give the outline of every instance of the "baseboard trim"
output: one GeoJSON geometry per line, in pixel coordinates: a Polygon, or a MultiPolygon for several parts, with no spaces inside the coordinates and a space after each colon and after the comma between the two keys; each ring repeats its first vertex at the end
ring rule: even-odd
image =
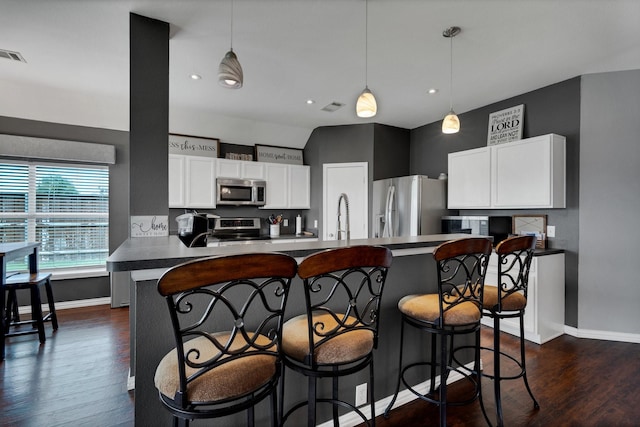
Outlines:
{"type": "MultiPolygon", "coordinates": [[[[356,413],[352,411],[339,417],[339,425],[342,427],[351,427],[362,424],[362,418],[356,413]]],[[[400,391],[394,404],[392,409],[399,407],[417,399],[416,395],[410,391],[405,389],[400,391]]],[[[377,416],[382,415],[394,396],[388,396],[375,402],[375,412],[377,416]]],[[[413,387],[418,392],[423,394],[428,392],[430,381],[428,380],[413,387]]],[[[464,378],[459,372],[453,371],[449,376],[447,383],[448,385],[464,378]]],[[[371,418],[371,409],[369,404],[359,408],[369,421],[371,418]]],[[[333,427],[333,420],[329,420],[317,426],[320,427],[333,427]]],[[[464,367],[469,370],[474,366],[472,361],[464,367]]],[[[435,379],[436,386],[440,384],[440,376],[435,379]]]]}
{"type": "MultiPolygon", "coordinates": [[[[63,301],[55,303],[55,307],[56,311],[62,310],[69,309],[102,305],[110,305],[111,301],[111,297],[101,297],[99,298],[85,299],[81,300],[63,301]]],[[[31,314],[31,305],[19,307],[19,314],[31,314]]],[[[48,304],[42,304],[42,310],[47,313],[49,309],[48,304]]]]}
{"type": "Polygon", "coordinates": [[[640,334],[625,333],[619,332],[606,331],[582,329],[571,327],[565,325],[564,332],[569,335],[579,338],[593,339],[609,341],[636,343],[640,343],[640,334]]]}

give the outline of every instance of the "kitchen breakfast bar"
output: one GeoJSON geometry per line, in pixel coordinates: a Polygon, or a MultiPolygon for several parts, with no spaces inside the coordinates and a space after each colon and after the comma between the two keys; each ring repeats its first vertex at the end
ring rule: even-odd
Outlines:
{"type": "MultiPolygon", "coordinates": [[[[394,256],[383,294],[378,348],[375,352],[375,398],[378,403],[376,414],[381,415],[388,396],[392,395],[397,377],[400,315],[396,307],[398,300],[409,293],[437,292],[435,264],[431,255],[435,247],[445,241],[470,236],[467,234],[441,234],[423,236],[330,241],[316,241],[288,243],[258,243],[246,245],[188,248],[175,236],[128,239],[107,259],[107,268],[110,272],[131,271],[130,331],[131,335],[131,387],[135,381],[135,422],[136,426],[169,425],[172,419],[159,400],[153,381],[155,369],[162,357],[175,345],[166,303],[156,290],[157,280],[166,269],[186,261],[204,257],[259,252],[281,252],[300,259],[315,252],[331,248],[360,245],[381,245],[391,249],[394,256]]],[[[306,380],[292,372],[286,375],[285,408],[307,394],[306,380]]],[[[305,312],[301,279],[297,278],[292,282],[285,317],[290,318],[305,312]]],[[[365,372],[342,379],[339,392],[347,399],[354,397],[356,385],[367,382],[369,376],[365,372]]],[[[415,351],[407,350],[405,358],[423,359],[430,345],[422,335],[416,334],[409,337],[415,351]]],[[[256,407],[256,425],[264,425],[269,418],[269,406],[266,402],[256,407]]],[[[236,425],[244,423],[244,413],[218,420],[222,425],[236,425]]],[[[306,411],[300,409],[288,421],[288,426],[305,424],[306,411]]],[[[318,418],[323,421],[331,418],[330,405],[318,405],[318,418]]],[[[320,393],[330,392],[330,384],[320,382],[320,393]]],[[[417,379],[416,384],[426,380],[428,375],[425,370],[424,377],[417,379]]],[[[397,404],[405,403],[410,397],[398,399],[397,404]]],[[[197,420],[192,425],[202,425],[197,420]]]]}

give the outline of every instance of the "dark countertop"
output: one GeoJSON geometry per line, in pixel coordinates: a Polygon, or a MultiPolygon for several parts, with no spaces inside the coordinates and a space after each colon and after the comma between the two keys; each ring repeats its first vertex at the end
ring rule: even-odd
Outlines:
{"type": "Polygon", "coordinates": [[[432,248],[446,241],[458,238],[471,237],[467,234],[437,234],[431,235],[404,237],[340,240],[281,243],[274,244],[269,241],[258,241],[253,244],[211,247],[188,248],[175,236],[139,238],[129,238],[118,247],[108,258],[106,262],[107,270],[112,272],[121,271],[132,271],[171,267],[179,263],[199,258],[211,256],[258,252],[281,252],[296,257],[303,257],[321,250],[340,247],[358,245],[379,245],[387,247],[393,250],[432,248]]]}

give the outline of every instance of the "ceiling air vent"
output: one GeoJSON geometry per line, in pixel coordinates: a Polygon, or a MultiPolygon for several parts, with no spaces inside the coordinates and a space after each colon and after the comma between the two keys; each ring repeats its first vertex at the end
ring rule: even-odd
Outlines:
{"type": "Polygon", "coordinates": [[[320,109],[323,111],[330,112],[334,112],[339,109],[343,107],[345,104],[337,102],[333,102],[320,109]]]}
{"type": "Polygon", "coordinates": [[[3,58],[22,62],[26,63],[26,61],[22,55],[18,52],[0,49],[0,58],[3,58]]]}

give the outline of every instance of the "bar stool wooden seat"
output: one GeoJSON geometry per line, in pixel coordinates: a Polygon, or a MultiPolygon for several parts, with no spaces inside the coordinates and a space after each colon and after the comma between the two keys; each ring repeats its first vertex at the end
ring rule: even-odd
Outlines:
{"type": "Polygon", "coordinates": [[[44,343],[46,340],[44,328],[44,322],[50,321],[54,331],[58,329],[58,325],[53,294],[51,284],[51,273],[20,273],[8,277],[3,289],[7,292],[5,316],[5,337],[16,336],[30,334],[38,334],[40,343],[44,343]],[[31,302],[31,319],[25,320],[21,320],[18,312],[17,290],[29,290],[31,302]],[[40,292],[41,287],[45,288],[49,308],[49,312],[44,316],[42,310],[40,292]],[[32,325],[32,328],[26,330],[21,327],[24,325],[32,325]]]}
{"type": "Polygon", "coordinates": [[[174,417],[174,425],[188,425],[190,420],[217,418],[247,410],[247,425],[254,425],[254,405],[271,396],[272,426],[278,425],[277,385],[282,371],[280,354],[283,314],[291,280],[296,275],[297,265],[295,259],[287,255],[274,253],[256,253],[197,259],[174,267],[166,271],[158,280],[158,292],[166,299],[172,324],[176,347],[166,354],[157,366],[154,381],[161,401],[174,417]]]}
{"type": "Polygon", "coordinates": [[[528,280],[530,267],[536,243],[536,236],[516,236],[504,240],[497,245],[495,251],[498,257],[498,285],[490,284],[485,285],[483,308],[484,314],[493,319],[493,329],[494,339],[493,348],[483,347],[481,349],[492,351],[494,360],[493,375],[485,373],[482,375],[494,380],[494,391],[496,404],[497,426],[504,425],[500,384],[504,380],[523,378],[525,386],[533,402],[535,409],[539,409],[539,405],[530,388],[527,378],[525,359],[524,316],[527,300],[528,280]],[[520,361],[500,349],[500,320],[508,318],[518,318],[520,330],[520,361]],[[501,361],[504,357],[517,365],[518,373],[508,376],[503,376],[501,372],[501,361]]]}
{"type": "Polygon", "coordinates": [[[443,243],[434,250],[433,254],[437,268],[437,293],[408,295],[399,300],[398,308],[402,316],[400,336],[399,372],[395,393],[384,414],[387,419],[398,395],[401,383],[420,399],[439,406],[440,426],[446,426],[447,406],[471,403],[479,397],[482,402],[480,366],[480,321],[482,313],[482,305],[484,280],[492,247],[491,242],[484,238],[464,238],[443,243]],[[403,352],[406,324],[431,335],[430,360],[420,361],[403,366],[403,352]],[[472,371],[463,366],[454,366],[453,351],[453,343],[454,337],[473,334],[475,342],[473,346],[474,366],[472,371]],[[474,392],[471,397],[459,402],[449,402],[447,398],[447,379],[451,371],[456,371],[473,384],[474,392]],[[430,366],[430,386],[426,394],[414,389],[418,373],[417,367],[430,366]],[[435,382],[438,366],[440,378],[439,386],[435,382]],[[439,358],[436,349],[439,344],[440,352],[439,358]]]}
{"type": "Polygon", "coordinates": [[[307,421],[309,426],[316,426],[316,403],[327,403],[332,405],[334,425],[338,425],[338,406],[356,412],[368,426],[367,417],[354,405],[340,398],[338,379],[369,367],[369,400],[371,407],[371,422],[375,423],[373,351],[377,347],[380,306],[382,294],[388,270],[392,261],[392,253],[388,248],[373,246],[354,246],[342,248],[331,249],[307,256],[299,265],[298,274],[304,282],[306,312],[287,321],[284,326],[282,348],[285,371],[290,369],[308,378],[308,399],[296,402],[284,413],[284,371],[280,399],[283,425],[292,412],[307,405],[307,421]],[[322,398],[317,395],[317,383],[319,378],[332,378],[331,398],[322,398]]]}

